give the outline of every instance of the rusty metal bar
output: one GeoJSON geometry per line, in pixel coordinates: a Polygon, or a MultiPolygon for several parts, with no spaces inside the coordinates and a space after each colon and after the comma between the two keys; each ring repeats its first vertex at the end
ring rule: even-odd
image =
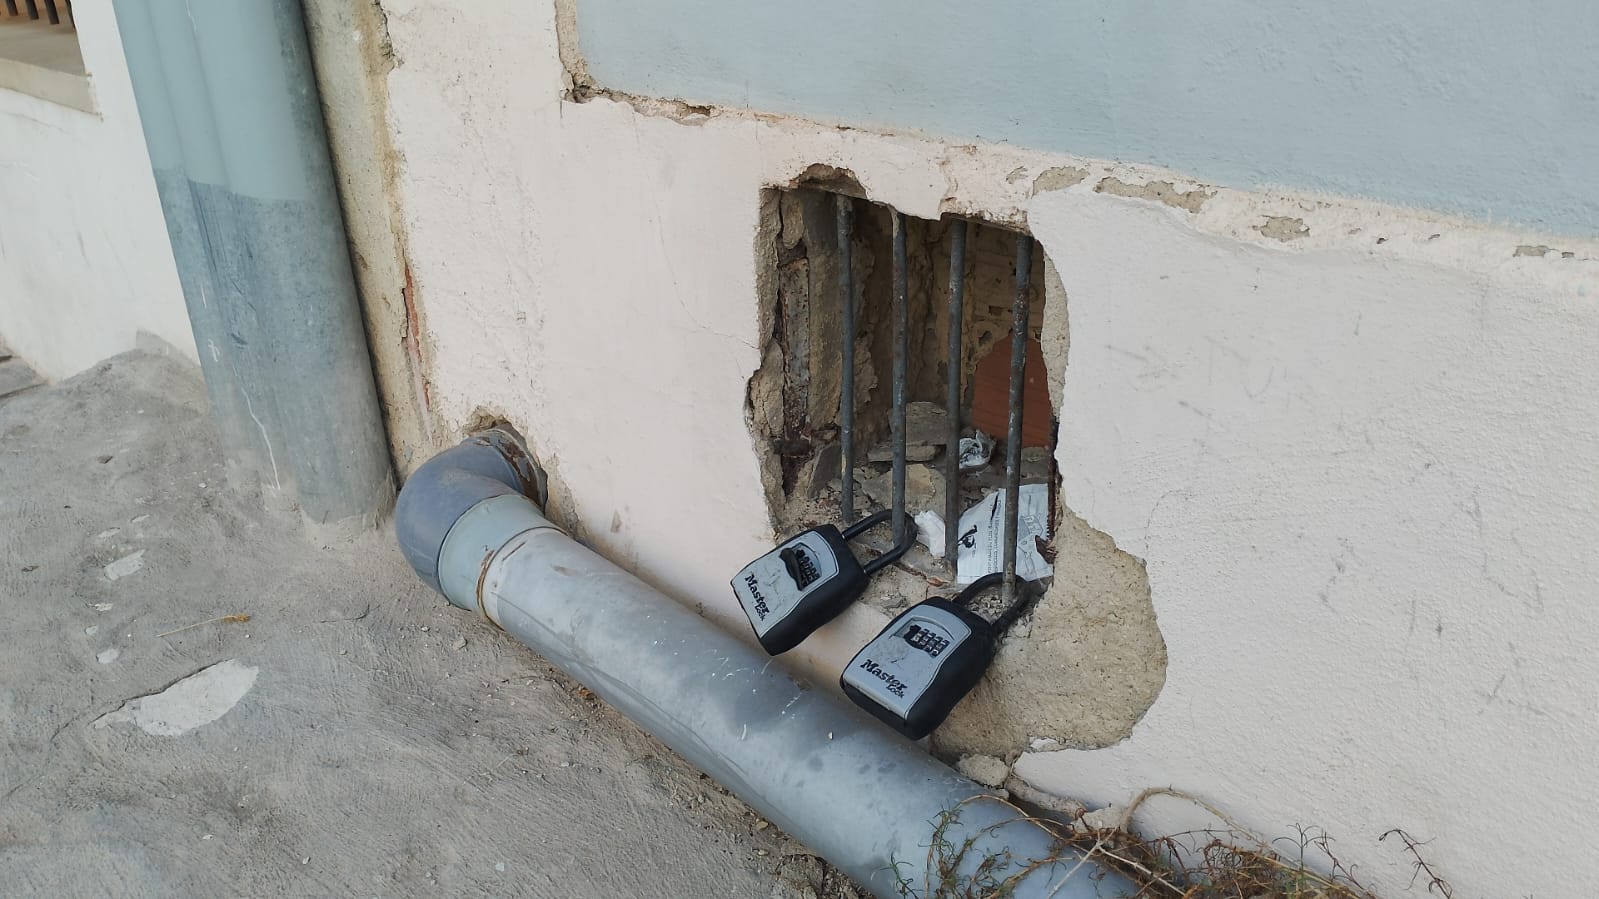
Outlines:
{"type": "Polygon", "coordinates": [[[5,4],[7,15],[11,17],[15,17],[20,15],[16,0],[5,0],[5,4]]]}
{"type": "Polygon", "coordinates": [[[55,4],[55,0],[42,0],[46,11],[49,24],[55,25],[59,25],[61,21],[60,16],[55,4]]]}
{"type": "Polygon", "coordinates": [[[1029,287],[1032,258],[1032,238],[1025,234],[1018,237],[1016,255],[1015,286],[1009,379],[1009,408],[1005,486],[1005,507],[1003,549],[1004,600],[1009,603],[1016,595],[1016,566],[1023,428],[1023,406],[1027,344],[1029,324],[1029,287]]]}
{"type": "Polygon", "coordinates": [[[893,215],[893,342],[891,436],[893,453],[891,505],[895,544],[900,545],[910,537],[905,532],[906,448],[907,444],[906,423],[908,344],[908,274],[905,214],[895,211],[893,215]]]}
{"type": "Polygon", "coordinates": [[[962,427],[962,392],[964,292],[964,261],[967,238],[967,222],[957,219],[952,223],[951,250],[949,263],[948,336],[946,383],[946,419],[948,426],[944,458],[946,486],[944,558],[951,570],[955,570],[959,535],[958,525],[961,508],[959,492],[959,446],[962,427]]]}
{"type": "Polygon", "coordinates": [[[842,521],[852,521],[855,515],[854,500],[854,440],[856,309],[857,305],[853,274],[853,199],[841,194],[835,196],[837,237],[839,258],[839,291],[841,307],[841,391],[839,412],[841,463],[840,509],[842,521]]]}
{"type": "Polygon", "coordinates": [[[35,0],[24,0],[29,19],[39,19],[39,11],[35,0]]]}

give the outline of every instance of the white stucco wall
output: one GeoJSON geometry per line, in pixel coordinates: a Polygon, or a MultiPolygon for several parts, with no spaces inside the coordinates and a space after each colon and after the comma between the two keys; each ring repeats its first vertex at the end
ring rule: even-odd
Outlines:
{"type": "Polygon", "coordinates": [[[194,358],[194,346],[110,3],[87,3],[76,6],[79,42],[98,112],[88,113],[0,88],[0,338],[48,378],[64,378],[116,353],[132,348],[139,330],[152,333],[194,358]]]}
{"type": "MultiPolygon", "coordinates": [[[[1599,661],[1587,648],[1599,630],[1599,559],[1590,536],[1599,513],[1599,261],[1511,257],[1490,233],[1428,225],[1399,218],[1360,243],[1329,239],[1291,252],[1227,238],[1221,209],[1193,226],[1167,208],[1064,192],[1037,198],[1028,210],[1034,230],[1064,265],[1072,329],[1060,449],[1066,503],[1144,560],[1169,656],[1166,688],[1129,740],[1105,750],[1028,756],[1021,768],[1037,784],[1109,802],[1151,785],[1178,784],[1247,814],[1266,833],[1291,833],[1294,823],[1322,826],[1391,892],[1407,879],[1397,856],[1368,850],[1391,826],[1432,841],[1426,848],[1466,896],[1576,896],[1589,892],[1556,859],[1588,852],[1584,832],[1599,808],[1599,661]],[[1411,247],[1389,255],[1368,242],[1378,235],[1411,247]]],[[[1329,213],[1309,226],[1342,234],[1364,217],[1329,213]]],[[[1171,821],[1177,809],[1157,810],[1149,822],[1171,821]]]]}
{"type": "MultiPolygon", "coordinates": [[[[1028,222],[1064,278],[1072,337],[1063,397],[1060,457],[1067,503],[1148,565],[1152,597],[1171,656],[1164,691],[1128,741],[1102,751],[1029,753],[1019,767],[1034,783],[1105,804],[1150,785],[1177,786],[1216,804],[1268,837],[1292,834],[1295,823],[1324,827],[1375,890],[1404,896],[1409,862],[1377,835],[1395,826],[1429,840],[1428,855],[1464,896],[1579,896],[1589,890],[1581,867],[1554,863],[1584,853],[1599,794],[1599,663],[1585,645],[1599,630],[1599,558],[1589,549],[1599,518],[1593,463],[1599,443],[1599,247],[1335,198],[1237,192],[1221,186],[1196,215],[1092,191],[1106,174],[1132,183],[1181,175],[992,145],[962,145],[746,115],[650,115],[613,100],[567,103],[549,4],[383,1],[396,64],[387,82],[430,406],[446,437],[481,411],[507,416],[529,434],[560,488],[556,504],[595,548],[742,632],[726,578],[772,538],[744,412],[746,381],[759,364],[755,256],[759,192],[821,162],[852,170],[874,199],[926,218],[954,210],[1028,222]],[[1066,166],[1086,176],[1070,190],[1031,194],[1035,177],[1066,166]],[[1262,235],[1270,215],[1302,220],[1309,234],[1286,244],[1262,235]],[[1554,245],[1543,257],[1515,256],[1518,245],[1554,245]]],[[[825,681],[883,621],[876,611],[855,608],[792,659],[825,681]]],[[[1155,803],[1140,823],[1159,831],[1190,823],[1183,810],[1155,803]]]]}

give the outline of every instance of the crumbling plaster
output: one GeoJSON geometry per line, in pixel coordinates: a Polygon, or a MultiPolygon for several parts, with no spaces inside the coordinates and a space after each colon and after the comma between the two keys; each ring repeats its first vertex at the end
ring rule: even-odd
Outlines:
{"type": "MultiPolygon", "coordinates": [[[[489,408],[531,435],[551,473],[557,514],[589,544],[738,632],[746,628],[725,581],[772,539],[757,457],[744,419],[746,383],[761,364],[756,271],[761,188],[791,183],[817,163],[851,171],[869,197],[925,219],[951,212],[1031,226],[1065,288],[1072,336],[1060,388],[1060,461],[1067,504],[1106,539],[1147,563],[1153,605],[1172,658],[1163,691],[1129,739],[1107,750],[1025,754],[1018,767],[1033,782],[1105,803],[1149,784],[1172,784],[1201,794],[1272,837],[1299,823],[1325,826],[1375,887],[1396,893],[1409,881],[1404,860],[1375,836],[1393,825],[1433,839],[1429,853],[1475,895],[1578,895],[1583,888],[1545,858],[1599,799],[1590,752],[1599,673],[1576,642],[1599,627],[1582,591],[1597,573],[1583,542],[1599,525],[1591,474],[1599,396],[1593,372],[1599,245],[1333,197],[1237,191],[1144,167],[606,95],[571,103],[551,3],[383,1],[397,64],[387,79],[411,272],[425,314],[431,395],[444,441],[489,408]],[[1109,179],[1156,195],[1146,201],[1095,193],[1109,179]],[[1301,220],[1289,243],[1265,234],[1273,217],[1301,220]],[[1573,255],[1515,256],[1516,247],[1552,244],[1573,255]]],[[[787,660],[825,680],[884,623],[881,612],[854,608],[787,660]]],[[[1180,819],[1158,806],[1145,823],[1162,830],[1180,819]]]]}
{"type": "MultiPolygon", "coordinates": [[[[1061,575],[1012,631],[981,683],[936,732],[931,748],[949,758],[970,753],[1012,756],[1039,738],[1081,748],[1109,745],[1125,737],[1161,689],[1166,659],[1141,563],[1058,503],[1052,543],[1061,575]]],[[[817,190],[765,191],[763,235],[757,248],[772,282],[761,291],[763,364],[749,384],[750,426],[776,531],[783,535],[839,518],[839,448],[836,441],[840,388],[835,213],[832,195],[817,190]]],[[[891,354],[888,211],[856,202],[854,264],[862,300],[857,322],[856,425],[857,463],[868,463],[888,428],[887,375],[891,354]]],[[[947,323],[943,286],[948,280],[946,227],[912,217],[907,219],[910,361],[907,383],[913,435],[922,401],[942,411],[947,323]]],[[[1011,327],[1015,233],[981,225],[969,229],[966,303],[967,387],[977,358],[1004,341],[1011,327]]],[[[859,603],[891,616],[928,597],[952,592],[946,567],[915,547],[898,566],[872,579],[859,603]]],[[[1058,353],[1066,341],[1065,292],[1041,253],[1034,259],[1031,331],[1058,353]]],[[[907,509],[945,514],[943,475],[926,464],[911,464],[907,473],[907,509]]],[[[856,515],[887,506],[888,466],[859,465],[854,473],[861,486],[856,515]]],[[[973,475],[965,479],[967,506],[983,495],[973,475]]],[[[1059,380],[1060,364],[1033,376],[1047,385],[1059,380]]],[[[1053,418],[1045,404],[1040,431],[1053,418]]],[[[1003,468],[1000,461],[986,472],[992,478],[1003,468]]],[[[1020,167],[1006,178],[1027,174],[1020,167]]]]}

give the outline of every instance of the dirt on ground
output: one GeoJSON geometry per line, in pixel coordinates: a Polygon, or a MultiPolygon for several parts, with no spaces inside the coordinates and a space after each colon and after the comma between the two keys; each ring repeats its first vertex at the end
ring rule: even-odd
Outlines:
{"type": "Polygon", "coordinates": [[[269,896],[840,897],[855,895],[847,883],[741,803],[526,649],[417,582],[387,532],[335,546],[314,546],[289,522],[263,514],[257,501],[228,492],[198,373],[185,361],[131,352],[54,387],[37,387],[0,400],[0,879],[5,896],[269,896]]]}

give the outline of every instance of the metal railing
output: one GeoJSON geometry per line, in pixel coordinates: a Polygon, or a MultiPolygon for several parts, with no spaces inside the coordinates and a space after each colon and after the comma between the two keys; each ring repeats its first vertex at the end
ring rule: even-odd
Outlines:
{"type": "Polygon", "coordinates": [[[33,21],[42,20],[47,24],[75,28],[71,0],[4,0],[4,5],[0,9],[0,26],[17,21],[33,21]]]}
{"type": "MultiPolygon", "coordinates": [[[[1017,235],[1009,376],[1003,557],[1004,597],[1007,604],[1015,594],[1023,439],[1023,403],[1030,315],[1030,280],[1034,239],[1021,233],[1017,235]]],[[[959,543],[960,493],[960,442],[963,425],[963,324],[968,223],[958,218],[952,222],[948,296],[949,325],[946,388],[946,439],[943,473],[946,482],[944,560],[954,571],[959,543]]],[[[909,538],[905,532],[907,449],[908,277],[905,215],[892,209],[892,354],[890,436],[892,448],[891,505],[896,545],[909,538]]],[[[842,385],[839,414],[841,462],[840,503],[843,521],[855,519],[855,344],[859,295],[853,270],[854,199],[838,194],[835,198],[840,270],[842,385]]]]}

